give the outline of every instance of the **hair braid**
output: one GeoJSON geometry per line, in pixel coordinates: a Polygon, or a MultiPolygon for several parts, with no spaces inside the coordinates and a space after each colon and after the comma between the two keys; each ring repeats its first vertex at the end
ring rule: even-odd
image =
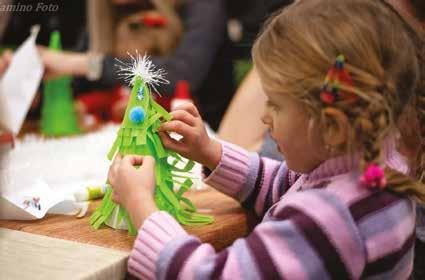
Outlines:
{"type": "MultiPolygon", "coordinates": [[[[416,164],[418,177],[424,179],[425,156],[421,156],[425,150],[425,61],[422,49],[422,62],[419,67],[417,51],[424,48],[425,43],[418,44],[408,27],[390,6],[385,5],[383,1],[357,0],[334,1],[329,0],[319,1],[300,1],[281,12],[268,22],[253,47],[253,58],[265,91],[291,95],[305,103],[313,118],[318,121],[323,135],[331,130],[335,120],[332,114],[326,114],[327,106],[340,111],[347,117],[349,125],[348,141],[340,147],[361,155],[361,168],[365,169],[370,164],[384,164],[383,153],[386,139],[398,128],[404,139],[405,127],[400,126],[400,119],[404,114],[407,104],[411,104],[421,129],[411,129],[416,133],[415,140],[420,139],[421,147],[416,164]],[[341,54],[347,58],[345,68],[350,75],[354,86],[346,88],[342,83],[339,90],[357,95],[356,103],[334,102],[330,104],[320,103],[319,95],[323,87],[323,79],[337,56],[341,54]],[[306,25],[306,20],[314,24],[306,25]]],[[[389,168],[385,168],[386,190],[409,195],[425,203],[425,188],[422,182],[389,168]]],[[[411,127],[413,123],[407,123],[407,127],[411,127]]]]}
{"type": "Polygon", "coordinates": [[[364,113],[355,117],[354,126],[356,138],[354,141],[359,143],[363,148],[362,154],[361,169],[365,169],[368,165],[373,163],[379,165],[382,163],[382,148],[384,140],[384,136],[387,135],[386,130],[388,130],[391,122],[387,107],[383,104],[378,104],[375,102],[371,104],[363,111],[364,113]]]}
{"type": "Polygon", "coordinates": [[[417,162],[416,175],[419,180],[423,183],[425,183],[425,122],[425,50],[424,41],[422,41],[422,46],[418,51],[418,55],[421,69],[420,70],[420,76],[419,85],[416,91],[416,112],[418,120],[419,127],[420,151],[418,154],[417,162]]]}

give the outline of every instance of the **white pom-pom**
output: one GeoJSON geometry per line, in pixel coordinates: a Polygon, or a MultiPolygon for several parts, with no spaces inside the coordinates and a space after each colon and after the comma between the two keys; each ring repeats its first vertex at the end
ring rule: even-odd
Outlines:
{"type": "Polygon", "coordinates": [[[125,81],[131,85],[133,85],[135,81],[137,76],[141,77],[146,84],[148,86],[156,92],[158,93],[156,86],[159,86],[161,84],[169,84],[169,81],[164,78],[167,72],[162,69],[157,69],[147,55],[141,56],[136,50],[136,55],[135,57],[128,53],[132,61],[127,63],[117,59],[116,60],[120,63],[116,65],[119,69],[118,72],[118,76],[122,77],[125,81]]]}

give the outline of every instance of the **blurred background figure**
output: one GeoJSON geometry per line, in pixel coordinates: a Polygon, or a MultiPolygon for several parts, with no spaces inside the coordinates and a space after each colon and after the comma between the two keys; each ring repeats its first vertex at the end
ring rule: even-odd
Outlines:
{"type": "MultiPolygon", "coordinates": [[[[40,46],[40,51],[46,70],[45,78],[67,75],[74,76],[73,88],[76,99],[76,108],[82,120],[91,120],[95,123],[104,120],[120,121],[128,96],[128,90],[123,80],[118,78],[115,57],[128,62],[127,52],[133,54],[137,49],[141,54],[148,53],[155,64],[168,72],[170,83],[159,88],[161,96],[159,102],[168,109],[178,81],[186,81],[193,100],[198,106],[204,118],[215,131],[217,129],[235,91],[235,86],[239,84],[251,69],[250,54],[251,46],[263,22],[269,14],[293,1],[287,0],[274,0],[270,1],[256,0],[196,0],[97,0],[85,1],[77,0],[72,2],[43,1],[47,4],[57,4],[60,8],[55,12],[42,13],[2,12],[0,23],[0,44],[3,48],[16,47],[28,36],[30,27],[34,24],[41,24],[41,30],[37,43],[46,46],[51,32],[57,29],[62,35],[62,41],[65,52],[52,52],[40,46]]],[[[231,135],[238,135],[247,142],[252,141],[237,132],[252,120],[243,118],[246,122],[234,127],[231,121],[227,128],[231,135]]],[[[12,55],[7,50],[0,58],[0,73],[5,70],[12,55]]],[[[248,104],[256,121],[256,112],[261,110],[260,103],[253,102],[248,104]]],[[[242,89],[253,90],[256,85],[252,85],[247,78],[242,89]]],[[[33,110],[29,116],[39,118],[39,110],[33,110]]],[[[39,96],[34,103],[34,108],[39,108],[40,100],[39,96]]],[[[229,114],[229,120],[240,115],[229,114]]],[[[13,4],[18,2],[10,0],[5,2],[13,4]]],[[[225,123],[222,135],[226,136],[225,123]]],[[[234,108],[238,111],[246,106],[234,108]]]]}
{"type": "MultiPolygon", "coordinates": [[[[282,160],[282,156],[278,151],[276,145],[267,132],[267,129],[258,116],[262,115],[266,99],[260,85],[259,79],[256,73],[249,67],[248,69],[249,73],[244,78],[234,96],[225,114],[218,130],[218,135],[223,139],[231,142],[251,151],[260,152],[260,155],[279,160],[282,160]]],[[[244,30],[244,38],[241,43],[245,48],[244,52],[239,52],[250,59],[252,45],[265,20],[271,15],[281,9],[294,2],[293,0],[253,0],[248,2],[250,7],[238,17],[243,24],[244,30]]],[[[242,3],[236,3],[235,7],[243,5],[242,3]]]]}
{"type": "MultiPolygon", "coordinates": [[[[107,1],[93,0],[77,4],[73,11],[66,9],[64,2],[59,3],[58,12],[42,14],[37,12],[33,17],[28,17],[23,13],[12,12],[8,14],[7,25],[1,37],[1,45],[6,47],[19,45],[28,34],[29,26],[35,23],[41,24],[41,32],[38,42],[43,45],[47,45],[48,37],[52,30],[59,30],[62,35],[65,52],[52,52],[40,46],[40,53],[46,69],[45,78],[51,78],[63,75],[71,75],[75,77],[73,87],[77,98],[76,107],[81,116],[87,113],[114,120],[122,116],[128,94],[124,81],[116,73],[116,57],[123,61],[128,61],[127,52],[132,53],[137,50],[142,54],[149,53],[154,64],[168,72],[167,78],[171,83],[158,88],[163,97],[160,101],[165,107],[169,107],[169,98],[173,95],[177,82],[181,80],[187,81],[194,100],[205,118],[212,128],[217,128],[223,114],[234,92],[232,56],[232,47],[226,33],[227,14],[225,0],[184,0],[180,1],[168,0],[113,0],[107,1]],[[68,36],[68,29],[81,34],[68,36]],[[16,37],[7,34],[23,34],[16,37]]],[[[0,70],[6,66],[11,55],[6,53],[0,59],[0,70]]]]}

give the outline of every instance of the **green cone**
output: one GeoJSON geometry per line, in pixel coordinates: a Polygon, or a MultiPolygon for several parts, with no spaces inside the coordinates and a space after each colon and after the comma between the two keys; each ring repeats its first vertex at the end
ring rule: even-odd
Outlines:
{"type": "MultiPolygon", "coordinates": [[[[73,98],[70,83],[71,85],[71,77],[67,76],[63,76],[58,78],[52,79],[44,82],[43,98],[41,122],[41,130],[44,135],[49,136],[61,136],[72,135],[80,133],[80,130],[78,126],[77,119],[73,103],[73,98]]],[[[49,48],[51,50],[58,51],[62,50],[60,34],[57,30],[51,33],[49,48]]]]}

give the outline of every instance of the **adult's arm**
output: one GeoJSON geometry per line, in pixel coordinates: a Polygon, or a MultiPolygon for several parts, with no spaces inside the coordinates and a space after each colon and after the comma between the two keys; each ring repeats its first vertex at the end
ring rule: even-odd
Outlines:
{"type": "Polygon", "coordinates": [[[261,116],[263,113],[266,97],[262,90],[259,78],[255,70],[251,70],[237,91],[233,99],[224,116],[219,128],[218,133],[219,138],[228,141],[251,151],[258,151],[262,144],[265,135],[267,131],[267,127],[261,122],[261,116]]]}

